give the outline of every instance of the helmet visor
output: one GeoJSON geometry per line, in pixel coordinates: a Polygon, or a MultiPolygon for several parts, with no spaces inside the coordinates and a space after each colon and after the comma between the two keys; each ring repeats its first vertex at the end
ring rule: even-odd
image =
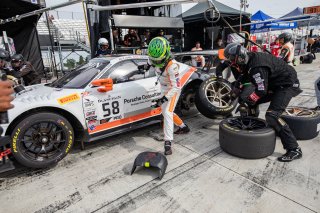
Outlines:
{"type": "Polygon", "coordinates": [[[156,59],[150,58],[151,64],[155,66],[156,67],[162,68],[164,66],[166,59],[166,58],[158,60],[156,59]]]}

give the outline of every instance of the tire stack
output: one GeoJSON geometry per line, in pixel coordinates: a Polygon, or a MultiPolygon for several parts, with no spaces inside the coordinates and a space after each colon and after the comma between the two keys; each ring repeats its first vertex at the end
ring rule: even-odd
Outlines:
{"type": "Polygon", "coordinates": [[[289,126],[296,138],[296,139],[301,140],[309,140],[314,138],[318,136],[319,135],[320,127],[320,115],[318,112],[302,107],[288,107],[281,117],[289,126]]]}
{"type": "Polygon", "coordinates": [[[257,159],[266,157],[270,155],[274,152],[276,139],[276,135],[274,130],[267,125],[266,121],[258,118],[252,117],[231,117],[233,118],[228,118],[222,121],[219,126],[219,142],[222,149],[226,152],[232,155],[243,158],[248,159],[257,159]],[[252,125],[253,129],[249,127],[250,122],[256,122],[257,124],[252,125]],[[242,128],[234,124],[242,124],[242,128]]]}

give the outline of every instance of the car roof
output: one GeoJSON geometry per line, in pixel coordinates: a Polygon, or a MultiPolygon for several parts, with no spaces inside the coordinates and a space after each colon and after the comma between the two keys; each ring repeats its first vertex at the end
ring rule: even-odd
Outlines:
{"type": "Polygon", "coordinates": [[[114,61],[112,60],[119,61],[129,59],[148,59],[148,56],[146,55],[127,54],[111,54],[113,55],[108,55],[97,57],[90,60],[93,61],[98,61],[109,62],[114,61]]]}

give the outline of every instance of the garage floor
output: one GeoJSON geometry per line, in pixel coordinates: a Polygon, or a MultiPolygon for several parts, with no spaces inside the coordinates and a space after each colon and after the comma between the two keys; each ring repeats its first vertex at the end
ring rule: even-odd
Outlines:
{"type": "MultiPolygon", "coordinates": [[[[186,122],[193,130],[187,137],[181,136],[176,137],[174,147],[174,154],[168,157],[169,164],[164,178],[160,181],[156,177],[156,172],[141,170],[129,176],[133,161],[140,152],[148,150],[162,151],[163,143],[154,139],[160,132],[160,127],[156,125],[125,134],[113,137],[88,145],[85,151],[81,151],[79,146],[60,163],[56,167],[46,170],[32,170],[20,167],[13,171],[0,175],[0,212],[8,213],[19,212],[130,212],[277,212],[320,212],[320,137],[310,140],[300,142],[304,155],[302,159],[289,163],[283,163],[276,161],[277,157],[285,152],[278,138],[275,153],[265,159],[255,160],[247,160],[234,157],[223,152],[219,147],[218,134],[218,128],[219,120],[210,120],[198,114],[184,117],[186,122]]],[[[320,59],[310,65],[299,65],[297,68],[304,93],[293,100],[290,105],[315,107],[316,102],[314,91],[314,81],[320,74],[320,59]]]]}

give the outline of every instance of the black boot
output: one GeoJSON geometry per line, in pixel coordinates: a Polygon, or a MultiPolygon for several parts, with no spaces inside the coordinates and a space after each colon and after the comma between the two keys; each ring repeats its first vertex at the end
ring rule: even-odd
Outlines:
{"type": "Polygon", "coordinates": [[[164,154],[167,155],[171,155],[172,154],[171,143],[170,141],[165,141],[164,146],[164,151],[165,149],[164,154]]]}
{"type": "Polygon", "coordinates": [[[300,147],[298,147],[294,149],[287,150],[286,154],[285,154],[277,159],[280,161],[283,162],[289,162],[293,160],[298,159],[302,157],[302,151],[300,147]]]}
{"type": "Polygon", "coordinates": [[[180,127],[173,133],[176,134],[185,134],[189,132],[190,132],[190,128],[186,125],[185,126],[181,128],[180,127]]]}

